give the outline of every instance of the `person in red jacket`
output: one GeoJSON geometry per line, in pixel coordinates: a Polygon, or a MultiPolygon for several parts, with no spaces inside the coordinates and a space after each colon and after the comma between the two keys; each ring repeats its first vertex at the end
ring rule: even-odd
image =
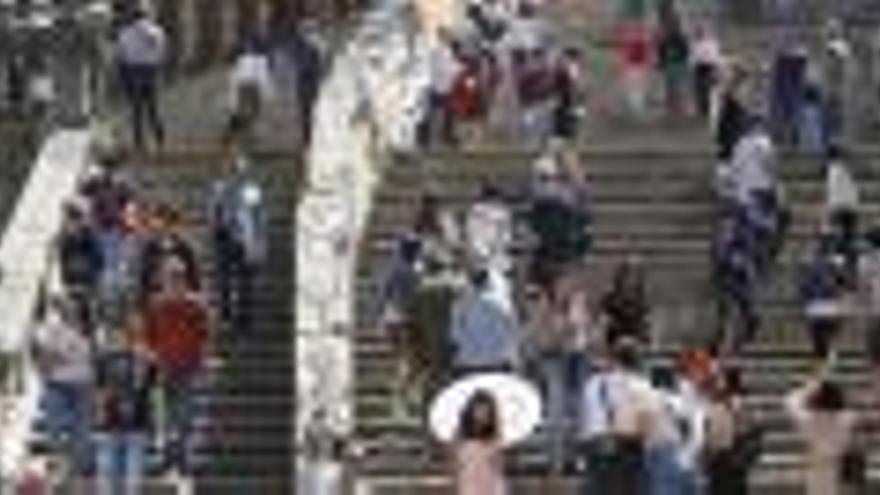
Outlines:
{"type": "Polygon", "coordinates": [[[179,259],[171,257],[162,265],[160,290],[150,297],[143,315],[142,325],[144,344],[149,351],[158,370],[165,399],[165,428],[167,435],[166,463],[183,471],[188,470],[188,439],[191,422],[194,412],[194,391],[203,367],[210,336],[211,318],[207,305],[199,294],[192,291],[187,275],[186,264],[179,259]]]}

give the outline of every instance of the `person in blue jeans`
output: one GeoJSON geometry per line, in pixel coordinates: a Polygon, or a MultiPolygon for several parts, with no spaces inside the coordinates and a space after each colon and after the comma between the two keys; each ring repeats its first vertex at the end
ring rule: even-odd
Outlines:
{"type": "Polygon", "coordinates": [[[576,277],[569,276],[560,280],[549,294],[534,286],[527,289],[528,304],[527,317],[528,346],[533,354],[536,378],[542,388],[545,414],[546,446],[552,470],[556,473],[560,473],[572,464],[572,450],[571,434],[580,416],[580,394],[589,374],[590,364],[588,345],[591,321],[587,309],[586,293],[576,277]]]}
{"type": "Polygon", "coordinates": [[[133,495],[139,493],[153,426],[152,395],[157,386],[157,371],[144,350],[130,334],[124,334],[118,343],[97,359],[98,409],[98,426],[96,438],[96,495],[133,495]]]}
{"type": "Polygon", "coordinates": [[[660,405],[655,433],[648,443],[645,454],[648,491],[651,495],[697,495],[699,491],[699,476],[693,462],[684,460],[696,458],[695,452],[700,451],[702,440],[702,424],[706,420],[698,404],[688,402],[681,390],[680,379],[671,367],[659,366],[652,370],[651,379],[660,405]]]}
{"type": "Polygon", "coordinates": [[[90,468],[91,454],[91,444],[90,440],[92,420],[91,407],[93,387],[92,353],[90,343],[83,331],[73,302],[62,295],[48,295],[46,314],[33,332],[33,344],[35,355],[45,381],[44,394],[41,401],[41,408],[45,418],[44,425],[50,437],[72,457],[73,471],[79,474],[87,472],[90,468]]]}

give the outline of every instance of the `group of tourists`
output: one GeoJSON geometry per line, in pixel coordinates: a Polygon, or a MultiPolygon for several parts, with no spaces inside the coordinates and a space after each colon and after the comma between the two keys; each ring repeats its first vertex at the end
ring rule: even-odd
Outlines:
{"type": "Polygon", "coordinates": [[[39,424],[53,449],[68,456],[70,479],[87,484],[93,478],[92,492],[102,494],[138,493],[144,473],[189,474],[195,468],[194,421],[201,412],[200,393],[210,375],[209,361],[218,330],[246,333],[253,331],[254,280],[267,258],[267,230],[264,199],[259,185],[250,178],[245,161],[240,158],[234,171],[218,180],[206,206],[210,234],[204,245],[185,233],[188,221],[176,207],[144,195],[126,173],[126,157],[119,151],[100,152],[96,169],[83,179],[77,194],[64,205],[63,223],[54,246],[52,266],[59,274],[45,283],[33,333],[34,353],[45,385],[39,424]],[[204,255],[209,255],[216,270],[205,271],[204,255]],[[208,286],[217,289],[213,298],[208,286]]]}
{"type": "Polygon", "coordinates": [[[577,48],[561,46],[556,43],[540,2],[513,2],[499,0],[486,2],[468,2],[466,10],[467,21],[459,30],[444,29],[430,52],[430,86],[425,103],[424,119],[420,126],[419,139],[422,145],[468,146],[489,140],[512,142],[538,143],[551,136],[570,138],[576,136],[583,116],[579,103],[585,89],[581,71],[581,53],[577,48]]]}
{"type": "MultiPolygon", "coordinates": [[[[636,119],[645,123],[653,113],[653,80],[660,81],[662,115],[704,122],[718,146],[714,185],[717,208],[711,253],[711,276],[717,308],[717,329],[703,344],[683,350],[669,365],[645,360],[655,342],[643,260],[623,251],[607,287],[601,287],[588,260],[592,238],[590,196],[577,151],[577,128],[555,119],[559,108],[576,123],[586,104],[578,50],[559,51],[568,68],[535,107],[528,92],[546,87],[524,76],[550,49],[520,51],[522,39],[542,39],[517,32],[519,21],[539,33],[540,2],[520,2],[511,23],[495,23],[492,16],[509,2],[488,2],[468,13],[478,37],[448,32],[437,50],[423,143],[432,144],[437,135],[448,145],[472,139],[466,115],[479,115],[480,132],[492,129],[495,104],[513,117],[502,121],[520,129],[499,139],[527,135],[542,145],[527,183],[515,188],[485,180],[465,211],[454,211],[426,184],[412,221],[398,239],[381,283],[379,321],[395,343],[397,362],[396,414],[423,416],[425,401],[451,382],[495,371],[519,376],[541,389],[544,417],[538,435],[552,474],[578,474],[586,493],[735,495],[749,493],[749,474],[762,455],[765,425],[751,414],[737,359],[744,347],[758,338],[765,323],[759,302],[763,288],[782,276],[792,277],[814,359],[809,379],[781,403],[805,449],[805,485],[809,494],[861,493],[865,488],[865,452],[857,437],[862,422],[834,373],[836,338],[844,325],[865,326],[873,374],[878,376],[878,235],[860,224],[858,181],[850,153],[862,130],[855,105],[880,102],[875,90],[859,93],[860,70],[845,25],[834,20],[821,30],[821,52],[808,51],[805,31],[778,29],[766,85],[762,73],[720,42],[714,21],[690,24],[678,1],[659,1],[652,23],[640,14],[620,22],[613,45],[619,64],[621,104],[636,119]],[[805,263],[793,274],[781,256],[794,218],[780,178],[781,149],[802,155],[806,173],[825,178],[825,202],[805,263]]],[[[457,494],[509,493],[504,477],[503,404],[491,389],[474,394],[462,413],[451,465],[457,494]]]]}
{"type": "MultiPolygon", "coordinates": [[[[132,146],[141,150],[162,149],[166,142],[168,127],[160,102],[163,88],[176,69],[172,41],[149,1],[115,2],[110,15],[108,33],[95,32],[96,41],[90,56],[101,61],[84,60],[76,63],[90,63],[87,76],[89,87],[75,95],[62,94],[59,86],[71,82],[59,80],[58,60],[68,60],[52,53],[48,45],[49,35],[26,46],[6,46],[8,63],[3,71],[3,108],[8,109],[15,118],[50,125],[60,106],[73,104],[60,101],[63,96],[96,100],[118,96],[127,113],[132,146]]],[[[229,81],[229,99],[218,102],[227,116],[224,133],[227,142],[253,140],[253,128],[274,104],[280,102],[294,106],[300,128],[292,130],[302,144],[310,141],[312,111],[323,75],[326,44],[317,26],[311,20],[295,24],[286,24],[267,32],[251,29],[229,55],[235,58],[229,81]],[[286,90],[294,95],[291,101],[279,100],[286,90]]],[[[86,118],[106,117],[96,113],[108,110],[107,101],[92,101],[86,118]]],[[[13,39],[1,26],[0,35],[13,39]]],[[[67,48],[75,51],[79,45],[67,48]]]]}

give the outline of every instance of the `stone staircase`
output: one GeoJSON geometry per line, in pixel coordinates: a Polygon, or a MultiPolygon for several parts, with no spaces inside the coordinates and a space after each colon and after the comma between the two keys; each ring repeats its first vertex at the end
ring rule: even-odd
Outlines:
{"type": "MultiPolygon", "coordinates": [[[[715,327],[709,287],[709,240],[716,208],[710,190],[714,164],[705,132],[693,127],[655,128],[651,130],[633,130],[608,144],[582,153],[593,201],[595,245],[589,259],[596,286],[607,287],[608,271],[627,249],[643,257],[647,269],[654,333],[659,342],[652,353],[653,360],[667,360],[684,344],[707,341],[715,327]]],[[[789,199],[794,208],[794,225],[777,273],[763,290],[760,306],[766,322],[757,342],[747,347],[739,361],[743,367],[749,405],[756,418],[769,428],[767,450],[752,478],[760,493],[799,493],[802,453],[781,405],[781,397],[809,373],[810,361],[794,285],[797,263],[815,233],[824,194],[824,180],[815,158],[786,155],[780,168],[789,199]]],[[[377,495],[442,493],[448,482],[442,451],[428,437],[423,419],[396,420],[391,417],[392,347],[364,311],[356,346],[358,440],[364,453],[358,466],[360,480],[377,495]]],[[[503,150],[484,150],[469,152],[437,152],[422,157],[420,166],[400,165],[389,170],[378,196],[364,250],[360,278],[361,308],[375,295],[376,269],[387,256],[390,238],[410,223],[415,197],[427,182],[448,205],[460,212],[470,203],[483,179],[490,178],[510,192],[527,180],[532,153],[503,150]]],[[[836,372],[866,419],[863,434],[871,437],[869,444],[876,449],[880,418],[862,392],[866,385],[863,336],[853,327],[841,337],[845,351],[836,372]]],[[[542,479],[547,467],[538,437],[511,452],[509,473],[525,493],[574,493],[571,477],[550,489],[542,479]]],[[[880,157],[865,150],[851,164],[862,189],[865,226],[880,220],[880,177],[873,163],[880,157]]],[[[880,458],[873,458],[873,467],[880,467],[880,458]]]]}
{"type": "MultiPolygon", "coordinates": [[[[255,158],[254,177],[263,185],[270,214],[270,263],[256,282],[256,325],[251,334],[237,334],[230,329],[217,329],[208,382],[200,395],[201,407],[197,422],[197,467],[194,493],[209,495],[256,493],[279,495],[291,493],[293,484],[293,413],[294,409],[293,306],[290,295],[293,289],[293,212],[297,158],[294,153],[272,152],[255,158]]],[[[228,158],[212,151],[177,151],[164,154],[145,166],[135,168],[136,180],[146,199],[168,201],[183,213],[186,233],[196,247],[209,285],[216,261],[211,256],[205,213],[211,186],[219,176],[228,158]]],[[[155,493],[166,493],[171,487],[158,481],[155,493]]]]}

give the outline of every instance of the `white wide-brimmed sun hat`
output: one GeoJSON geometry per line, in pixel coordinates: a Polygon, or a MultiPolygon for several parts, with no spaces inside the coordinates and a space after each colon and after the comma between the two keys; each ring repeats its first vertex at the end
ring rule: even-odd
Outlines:
{"type": "Polygon", "coordinates": [[[429,423],[432,434],[442,442],[451,442],[456,439],[461,417],[477,393],[488,393],[493,399],[496,407],[500,441],[503,445],[508,446],[521,442],[530,436],[541,421],[542,407],[539,391],[532,384],[513,374],[499,372],[475,374],[455,382],[439,393],[432,403],[429,414],[429,423]]]}

